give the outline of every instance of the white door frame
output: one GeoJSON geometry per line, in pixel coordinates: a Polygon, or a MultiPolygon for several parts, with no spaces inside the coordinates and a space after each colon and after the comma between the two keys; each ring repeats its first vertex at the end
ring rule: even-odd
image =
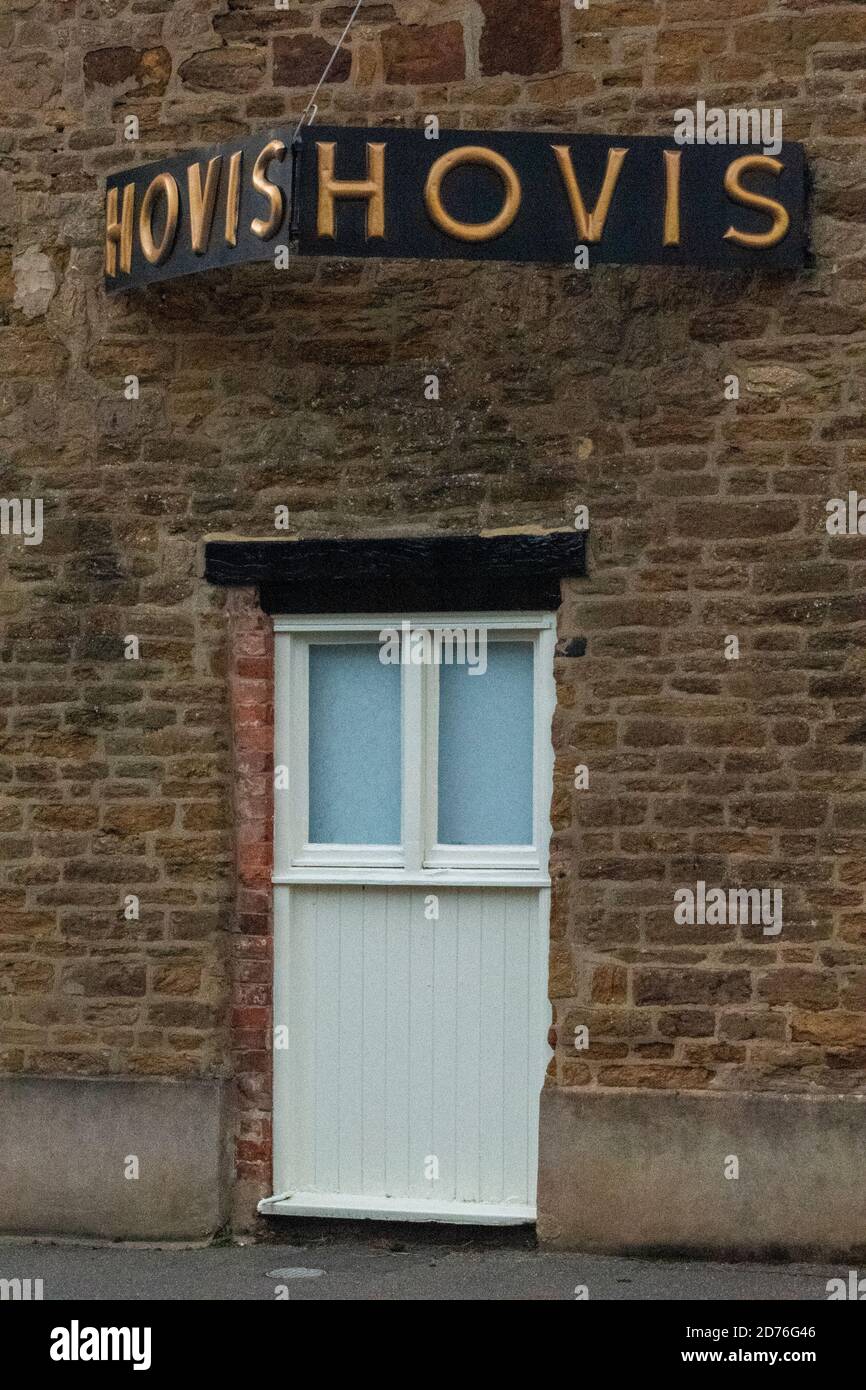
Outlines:
{"type": "MultiPolygon", "coordinates": [[[[366,885],[533,888],[538,891],[540,920],[549,929],[550,905],[549,849],[553,758],[551,727],[555,704],[554,661],[556,618],[550,613],[483,613],[290,616],[275,616],[275,765],[284,780],[274,796],[274,1021],[287,1017],[291,897],[294,885],[366,885]],[[310,640],[351,641],[409,621],[412,628],[484,628],[490,641],[516,636],[534,641],[533,845],[510,847],[443,847],[432,844],[430,814],[422,825],[424,761],[432,755],[429,740],[422,749],[420,724],[423,703],[435,697],[435,667],[403,666],[403,820],[400,846],[314,846],[307,842],[307,653],[310,640]]],[[[536,1207],[365,1197],[286,1191],[291,1124],[289,1093],[291,1059],[288,1050],[275,1046],[273,1084],[273,1166],[275,1195],[258,1203],[262,1214],[311,1215],[504,1224],[534,1221],[536,1207]]],[[[545,967],[540,1004],[547,1008],[548,987],[545,967]]]]}

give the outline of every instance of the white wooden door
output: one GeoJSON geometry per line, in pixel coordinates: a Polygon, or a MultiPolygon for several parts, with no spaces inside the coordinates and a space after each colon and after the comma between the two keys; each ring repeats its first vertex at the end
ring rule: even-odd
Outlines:
{"type": "Polygon", "coordinates": [[[532,1221],[535,1215],[538,1104],[547,1056],[548,854],[551,752],[553,620],[545,615],[460,616],[403,618],[277,619],[275,835],[274,1196],[260,1205],[264,1212],[497,1223],[532,1221]],[[445,627],[467,633],[464,646],[444,644],[445,627]],[[399,632],[397,664],[387,633],[399,632]]]}

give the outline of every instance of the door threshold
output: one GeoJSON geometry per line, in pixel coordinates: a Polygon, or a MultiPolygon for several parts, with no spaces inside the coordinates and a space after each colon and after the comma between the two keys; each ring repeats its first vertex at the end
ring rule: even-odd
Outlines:
{"type": "Polygon", "coordinates": [[[334,1193],[294,1193],[262,1199],[258,1204],[258,1213],[268,1216],[298,1216],[340,1219],[371,1219],[502,1226],[530,1224],[536,1221],[536,1206],[513,1203],[436,1202],[424,1199],[398,1198],[375,1196],[350,1196],[334,1193]]]}

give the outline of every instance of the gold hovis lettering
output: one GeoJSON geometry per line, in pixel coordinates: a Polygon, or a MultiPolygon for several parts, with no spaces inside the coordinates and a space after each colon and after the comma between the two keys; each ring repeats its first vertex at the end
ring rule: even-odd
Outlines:
{"type": "MultiPolygon", "coordinates": [[[[135,182],[126,183],[118,212],[118,187],[109,187],[107,192],[105,266],[107,275],[131,272],[133,248],[136,236],[143,256],[150,265],[160,266],[173,251],[179,227],[180,189],[176,175],[161,171],[148,183],[136,215],[135,182]],[[163,207],[162,228],[158,242],[154,235],[154,212],[161,201],[163,207]]],[[[190,248],[195,255],[204,255],[209,249],[224,156],[218,155],[208,160],[202,188],[202,164],[191,162],[186,169],[190,248]]],[[[282,141],[273,140],[266,143],[252,164],[251,185],[267,202],[267,217],[257,216],[250,222],[250,232],[264,240],[273,236],[281,224],[284,213],[284,192],[267,178],[271,161],[284,159],[286,147],[282,141]]],[[[227,183],[222,234],[227,247],[237,246],[243,151],[236,151],[225,158],[227,183]]]]}
{"type": "MultiPolygon", "coordinates": [[[[511,226],[520,209],[523,195],[520,179],[513,166],[497,152],[475,145],[458,147],[439,157],[429,171],[424,190],[425,205],[432,222],[457,241],[474,242],[491,240],[511,226]],[[495,217],[483,223],[463,223],[450,215],[443,204],[442,183],[446,174],[464,164],[493,168],[503,180],[503,206],[495,217]]],[[[385,237],[385,144],[367,144],[368,179],[341,183],[334,178],[334,143],[317,142],[319,174],[317,234],[336,238],[334,205],[337,198],[365,199],[368,204],[367,237],[385,237]]],[[[789,230],[790,216],[782,203],[744,188],[742,180],[749,170],[763,170],[779,176],[785,166],[776,159],[756,153],[732,160],[725,173],[725,189],[733,203],[765,209],[772,225],[763,233],[748,233],[730,225],[723,237],[744,246],[771,247],[779,243],[789,230]]],[[[599,243],[629,148],[610,148],[603,182],[594,207],[587,211],[568,145],[550,145],[569,201],[578,240],[585,243],[599,243]]],[[[663,245],[680,245],[680,181],[681,151],[663,150],[665,203],[663,245]]]]}
{"type": "Polygon", "coordinates": [[[168,160],[108,178],[105,209],[105,277],[112,290],[194,271],[274,258],[275,243],[299,255],[376,256],[427,259],[485,259],[575,265],[575,248],[585,248],[587,266],[603,262],[776,268],[804,264],[805,163],[801,145],[784,144],[777,159],[753,147],[676,146],[663,138],[443,131],[433,141],[422,131],[329,128],[306,128],[302,138],[271,132],[241,145],[168,160]]]}

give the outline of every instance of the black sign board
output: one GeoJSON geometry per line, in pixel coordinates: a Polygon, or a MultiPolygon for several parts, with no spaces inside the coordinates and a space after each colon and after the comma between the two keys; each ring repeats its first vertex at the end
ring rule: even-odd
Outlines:
{"type": "Polygon", "coordinates": [[[221,266],[266,259],[284,267],[290,255],[513,261],[590,267],[607,263],[690,265],[732,269],[795,268],[804,265],[806,168],[802,144],[785,143],[775,157],[752,145],[679,145],[670,138],[532,133],[443,131],[430,140],[424,130],[313,127],[293,143],[291,130],[274,130],[241,142],[166,160],[108,178],[106,198],[106,285],[114,290],[221,266]]]}

